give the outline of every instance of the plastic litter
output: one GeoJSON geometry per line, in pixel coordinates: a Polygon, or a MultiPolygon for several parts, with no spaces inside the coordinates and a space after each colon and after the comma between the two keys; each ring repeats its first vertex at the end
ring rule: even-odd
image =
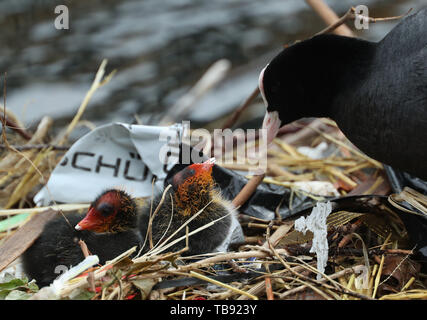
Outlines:
{"type": "MultiPolygon", "coordinates": [[[[332,206],[329,201],[325,203],[323,202],[318,202],[316,206],[312,210],[311,214],[307,217],[302,217],[298,218],[295,222],[295,230],[302,232],[304,234],[309,231],[313,232],[312,246],[310,250],[311,253],[316,253],[317,259],[317,268],[320,272],[324,273],[327,264],[328,258],[328,251],[327,228],[326,219],[328,215],[332,212],[332,206]]],[[[317,274],[316,278],[319,280],[321,279],[321,274],[317,274]]]]}
{"type": "Polygon", "coordinates": [[[53,200],[67,203],[90,202],[101,192],[107,188],[116,187],[121,188],[125,187],[128,192],[136,197],[147,197],[152,195],[152,179],[156,178],[155,189],[160,190],[166,173],[174,164],[174,157],[166,158],[171,149],[170,145],[174,143],[172,137],[179,137],[183,131],[182,126],[178,124],[167,127],[155,126],[133,125],[121,123],[112,123],[97,128],[84,136],[74,143],[64,156],[61,162],[56,166],[51,175],[46,187],[41,189],[34,198],[35,203],[39,206],[50,204],[53,200]]]}
{"type": "MultiPolygon", "coordinates": [[[[397,211],[405,226],[408,232],[409,237],[421,257],[418,257],[424,262],[423,265],[426,270],[427,268],[427,218],[424,216],[407,213],[394,207],[392,209],[397,211]]],[[[410,187],[427,196],[427,182],[419,178],[404,172],[399,171],[387,165],[384,166],[384,167],[393,191],[393,192],[398,194],[403,191],[404,187],[410,187]]],[[[401,204],[410,210],[418,212],[416,211],[418,210],[406,202],[401,204]]]]}
{"type": "Polygon", "coordinates": [[[59,296],[64,285],[68,280],[72,279],[89,268],[99,263],[99,259],[97,255],[92,255],[88,256],[82,261],[77,265],[73,267],[59,276],[58,278],[54,280],[50,287],[55,295],[59,296]]]}
{"type": "Polygon", "coordinates": [[[322,141],[320,144],[313,148],[305,146],[298,147],[297,150],[300,153],[309,157],[309,158],[316,159],[321,159],[325,157],[324,152],[328,149],[328,145],[326,142],[322,141]]]}

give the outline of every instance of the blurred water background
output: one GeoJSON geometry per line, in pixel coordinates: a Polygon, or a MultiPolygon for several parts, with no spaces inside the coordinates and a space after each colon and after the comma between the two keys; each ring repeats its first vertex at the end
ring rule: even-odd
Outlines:
{"type": "MultiPolygon", "coordinates": [[[[229,114],[250,94],[257,84],[259,71],[285,44],[304,39],[323,29],[325,25],[312,9],[302,0],[63,0],[1,0],[0,5],[0,73],[7,71],[7,106],[29,127],[35,126],[43,115],[54,117],[56,130],[68,123],[76,111],[91,84],[102,59],[108,59],[107,72],[117,68],[117,73],[107,85],[98,90],[92,99],[84,117],[96,125],[116,121],[135,123],[137,118],[143,123],[155,124],[158,117],[186,92],[215,61],[225,58],[231,62],[232,68],[226,79],[199,102],[189,118],[199,126],[229,114]],[[54,26],[55,15],[54,8],[59,4],[67,5],[70,15],[69,30],[57,30],[54,26]]],[[[420,9],[426,0],[366,0],[362,3],[348,0],[328,0],[328,4],[341,16],[352,6],[363,4],[368,6],[370,15],[374,17],[392,16],[406,13],[409,8],[420,9]]],[[[371,24],[369,30],[358,31],[357,35],[365,39],[379,41],[397,22],[371,24]]],[[[262,117],[262,108],[257,108],[252,115],[262,117]]]]}

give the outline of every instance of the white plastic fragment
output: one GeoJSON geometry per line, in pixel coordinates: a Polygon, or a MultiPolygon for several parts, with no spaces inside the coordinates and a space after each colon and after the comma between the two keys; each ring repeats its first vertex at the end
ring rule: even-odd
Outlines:
{"type": "Polygon", "coordinates": [[[305,146],[301,146],[297,148],[297,151],[302,154],[312,159],[321,159],[325,157],[324,155],[324,151],[327,150],[328,146],[328,144],[324,141],[320,143],[320,144],[313,148],[305,146]]]}
{"type": "Polygon", "coordinates": [[[23,270],[22,258],[20,257],[17,259],[7,267],[7,268],[0,272],[0,283],[4,282],[8,282],[6,280],[7,274],[8,274],[14,278],[23,278],[25,275],[24,268],[23,270]]]}
{"type": "Polygon", "coordinates": [[[47,206],[53,201],[65,203],[90,203],[100,193],[109,188],[123,188],[134,197],[151,197],[153,190],[153,178],[156,177],[154,185],[155,190],[162,190],[166,173],[178,162],[179,144],[184,130],[182,124],[166,126],[131,125],[117,122],[100,126],[86,134],[73,144],[53,171],[46,186],[39,191],[33,199],[38,206],[47,206]]]}
{"type": "MultiPolygon", "coordinates": [[[[329,201],[325,203],[323,202],[318,202],[312,210],[311,214],[307,218],[303,217],[300,218],[295,221],[295,230],[302,232],[304,235],[308,230],[313,232],[312,246],[309,252],[316,253],[317,259],[317,269],[323,273],[327,264],[328,256],[327,228],[326,221],[327,216],[331,213],[332,209],[331,203],[329,201]]],[[[321,275],[317,273],[317,280],[321,280],[321,275]]]]}
{"type": "Polygon", "coordinates": [[[328,181],[297,181],[293,183],[295,187],[303,191],[313,194],[321,196],[338,196],[340,195],[336,188],[335,188],[333,184],[328,181]]]}
{"type": "Polygon", "coordinates": [[[73,267],[69,270],[63,273],[61,276],[54,280],[50,287],[55,295],[59,296],[64,285],[68,280],[72,279],[89,268],[99,263],[99,259],[97,255],[91,255],[89,256],[88,256],[81,262],[77,265],[73,267]]]}

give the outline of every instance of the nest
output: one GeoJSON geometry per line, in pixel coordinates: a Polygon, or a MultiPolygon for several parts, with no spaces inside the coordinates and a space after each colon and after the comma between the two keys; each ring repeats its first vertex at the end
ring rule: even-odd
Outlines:
{"type": "MultiPolygon", "coordinates": [[[[319,299],[396,299],[427,299],[427,275],[420,272],[421,266],[415,259],[405,226],[395,211],[374,197],[367,197],[329,215],[326,223],[328,227],[327,239],[329,248],[327,266],[323,273],[317,269],[317,255],[311,252],[313,233],[303,234],[295,230],[294,223],[298,216],[283,219],[279,216],[270,221],[239,214],[239,219],[245,235],[245,241],[232,247],[229,252],[187,257],[182,256],[186,249],[176,252],[168,252],[168,246],[177,239],[167,239],[144,254],[135,256],[137,248],[132,248],[104,265],[87,270],[65,283],[54,296],[48,288],[39,288],[25,277],[18,279],[9,274],[2,280],[9,285],[0,286],[0,298],[19,299],[81,299],[104,300],[120,299],[224,300],[266,299],[271,300],[298,299],[304,300],[319,299]]],[[[381,164],[363,154],[352,145],[330,119],[319,119],[312,121],[295,123],[293,130],[276,139],[268,151],[268,169],[265,177],[251,179],[243,197],[239,195],[237,205],[249,196],[259,182],[275,184],[292,190],[289,206],[292,210],[292,199],[302,195],[311,197],[317,201],[325,201],[327,196],[362,195],[389,195],[391,190],[381,164]],[[299,147],[318,147],[324,143],[329,151],[326,157],[313,157],[299,147]]],[[[67,148],[69,134],[77,126],[93,92],[110,79],[111,75],[103,80],[105,62],[104,60],[91,88],[70,125],[57,138],[50,138],[47,132],[53,121],[44,117],[33,134],[26,132],[18,119],[4,109],[3,118],[16,125],[15,130],[7,134],[3,129],[3,149],[0,161],[0,202],[3,209],[0,213],[0,268],[9,267],[40,233],[52,210],[60,210],[64,213],[88,208],[88,204],[74,204],[54,205],[51,209],[34,207],[31,199],[46,183],[54,167],[58,164],[67,148]]],[[[426,198],[414,191],[408,189],[395,199],[397,205],[403,198],[425,213],[426,198]]],[[[234,169],[245,169],[245,164],[234,166],[222,165],[234,169]]],[[[188,235],[180,241],[188,241],[188,235]]]]}

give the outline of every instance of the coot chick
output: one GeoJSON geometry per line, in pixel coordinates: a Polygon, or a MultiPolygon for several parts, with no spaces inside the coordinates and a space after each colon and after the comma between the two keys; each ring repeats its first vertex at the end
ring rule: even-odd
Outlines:
{"type": "MultiPolygon", "coordinates": [[[[166,192],[163,203],[154,218],[152,224],[152,233],[153,245],[157,244],[159,240],[165,240],[179,228],[188,220],[204,208],[205,209],[188,224],[189,232],[193,231],[217,219],[225,217],[209,227],[189,237],[189,250],[182,255],[192,255],[212,252],[216,248],[223,243],[230,231],[231,220],[234,213],[234,208],[230,202],[222,197],[219,190],[215,188],[215,183],[212,177],[212,168],[214,164],[214,160],[209,160],[205,162],[194,164],[188,166],[174,175],[171,180],[172,187],[166,192]]],[[[139,220],[139,227],[142,238],[145,238],[147,233],[151,208],[151,202],[142,208],[139,220]]],[[[185,247],[185,239],[167,249],[169,251],[177,251],[185,247]]],[[[163,192],[161,192],[153,198],[152,211],[156,209],[162,198],[163,192]]],[[[185,235],[185,226],[171,241],[185,235]]],[[[144,253],[150,248],[146,242],[144,249],[144,253]]]]}
{"type": "Polygon", "coordinates": [[[119,190],[111,189],[102,193],[91,205],[86,216],[78,214],[70,214],[66,216],[70,224],[67,223],[63,216],[59,216],[48,222],[39,238],[34,243],[23,255],[23,263],[24,269],[30,279],[36,279],[37,284],[41,287],[48,285],[63,272],[63,267],[69,268],[76,265],[85,258],[78,243],[79,239],[84,240],[90,252],[97,255],[101,264],[116,257],[132,247],[140,244],[140,235],[136,228],[137,224],[137,208],[133,199],[126,192],[119,190]]]}
{"type": "Polygon", "coordinates": [[[259,85],[267,110],[263,125],[267,130],[268,142],[272,141],[281,126],[304,117],[328,117],[333,119],[351,142],[372,158],[427,180],[427,12],[427,7],[403,20],[378,43],[336,35],[320,35],[293,45],[285,49],[272,60],[262,71],[259,78],[259,85]]]}

